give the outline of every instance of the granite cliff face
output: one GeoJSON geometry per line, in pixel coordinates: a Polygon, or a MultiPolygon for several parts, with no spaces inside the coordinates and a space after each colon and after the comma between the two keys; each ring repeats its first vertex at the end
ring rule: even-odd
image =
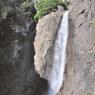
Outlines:
{"type": "MultiPolygon", "coordinates": [[[[89,95],[87,94],[94,95],[95,93],[95,71],[95,59],[92,53],[95,53],[95,25],[94,27],[95,21],[95,1],[93,0],[71,0],[71,3],[69,9],[70,10],[69,17],[69,36],[67,48],[67,61],[65,73],[65,80],[62,87],[60,93],[57,95],[89,95]]],[[[36,53],[35,58],[35,67],[40,76],[48,79],[48,75],[51,67],[52,61],[51,61],[53,54],[52,56],[53,48],[53,42],[55,41],[56,37],[55,33],[56,33],[58,26],[60,22],[59,22],[57,26],[56,25],[55,21],[57,21],[57,19],[60,15],[53,21],[49,19],[52,19],[52,15],[49,15],[43,18],[38,22],[36,39],[35,40],[35,49],[36,53]],[[53,23],[54,23],[53,25],[57,27],[53,27],[52,24],[53,23]],[[52,33],[47,33],[50,32],[52,33]],[[49,20],[49,24],[48,22],[49,20]],[[50,22],[52,21],[52,23],[50,22]],[[53,28],[55,29],[52,29],[53,28]],[[48,40],[49,39],[51,40],[48,40]]],[[[61,17],[60,18],[61,20],[61,17]]]]}
{"type": "Polygon", "coordinates": [[[66,68],[67,66],[66,73],[66,77],[64,82],[63,87],[60,94],[58,95],[91,95],[95,95],[95,70],[95,57],[90,53],[93,52],[95,54],[95,35],[95,29],[94,24],[91,23],[94,22],[95,22],[95,11],[94,13],[95,7],[95,1],[93,0],[76,0],[72,0],[71,3],[69,19],[69,32],[70,30],[68,45],[67,52],[68,54],[68,58],[66,68]]]}
{"type": "Polygon", "coordinates": [[[35,68],[40,75],[42,77],[46,79],[50,78],[48,76],[48,75],[50,72],[52,68],[53,58],[54,40],[55,41],[58,29],[60,24],[61,18],[63,14],[62,12],[58,11],[56,12],[54,12],[50,14],[39,20],[39,21],[36,28],[37,30],[37,31],[34,44],[35,51],[35,55],[34,59],[35,57],[35,63],[34,61],[35,65],[35,68]]]}

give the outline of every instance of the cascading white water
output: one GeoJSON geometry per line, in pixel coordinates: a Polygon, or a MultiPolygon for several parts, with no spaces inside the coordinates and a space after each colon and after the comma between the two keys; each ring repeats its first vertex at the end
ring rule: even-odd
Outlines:
{"type": "Polygon", "coordinates": [[[55,40],[54,54],[53,65],[54,63],[52,71],[50,75],[49,83],[50,87],[48,93],[48,95],[56,95],[59,91],[62,85],[64,79],[64,75],[63,77],[64,73],[66,60],[66,48],[68,36],[68,11],[64,13],[61,24],[59,28],[59,29],[56,41],[55,40]]]}

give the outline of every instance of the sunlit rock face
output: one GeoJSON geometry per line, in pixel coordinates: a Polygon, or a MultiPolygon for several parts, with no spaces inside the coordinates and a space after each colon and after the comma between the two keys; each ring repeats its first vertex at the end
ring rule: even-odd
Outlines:
{"type": "MultiPolygon", "coordinates": [[[[57,95],[85,95],[89,94],[94,95],[95,93],[95,71],[95,57],[91,53],[90,51],[95,49],[93,49],[95,46],[95,28],[94,24],[95,20],[95,11],[94,13],[95,7],[95,0],[69,0],[71,1],[69,17],[69,35],[67,49],[67,62],[65,74],[65,80],[62,87],[60,93],[57,95]]],[[[42,48],[44,48],[45,45],[47,45],[49,46],[47,41],[45,39],[47,37],[46,35],[45,38],[43,34],[43,37],[39,37],[41,36],[36,37],[35,42],[35,47],[39,49],[35,50],[37,52],[38,50],[39,54],[36,55],[35,54],[35,59],[38,58],[36,62],[35,60],[35,62],[35,66],[36,70],[41,74],[39,75],[45,78],[48,78],[48,73],[50,69],[47,69],[52,67],[51,65],[47,65],[44,63],[48,63],[52,64],[53,63],[51,59],[52,59],[52,49],[48,49],[47,48],[48,52],[44,50],[47,50],[42,48]],[[42,42],[43,43],[44,40],[47,42],[46,43],[44,46],[40,43],[42,42]],[[46,60],[43,59],[47,59],[51,62],[49,62],[46,60]],[[43,54],[44,52],[44,51],[48,54],[43,54]],[[37,44],[37,38],[39,42],[37,44]],[[47,56],[49,53],[50,57],[47,56]],[[43,38],[43,39],[39,39],[39,38],[43,38]],[[39,57],[36,57],[36,56],[40,56],[39,57]],[[39,59],[40,57],[41,58],[41,60],[39,59]],[[44,67],[48,67],[49,68],[47,68],[44,67]],[[42,52],[39,52],[40,51],[42,52]]],[[[44,27],[42,28],[41,29],[39,28],[36,30],[40,31],[40,30],[42,31],[37,33],[39,33],[39,35],[44,32],[48,35],[47,28],[44,27]],[[43,31],[44,28],[46,29],[43,31]]],[[[41,26],[41,24],[43,23],[39,22],[41,26]]],[[[91,52],[94,53],[95,53],[95,51],[91,52]]],[[[44,26],[43,24],[41,27],[44,26]]],[[[48,29],[50,29],[49,26],[48,29]]],[[[42,19],[41,20],[42,22],[42,19]]],[[[38,25],[39,27],[39,24],[38,25]]]]}
{"type": "Polygon", "coordinates": [[[34,63],[36,71],[40,74],[40,76],[48,80],[49,86],[48,93],[46,94],[51,95],[55,95],[59,92],[62,85],[64,79],[64,75],[66,60],[66,50],[68,39],[68,12],[64,13],[59,11],[58,12],[54,12],[46,16],[40,20],[39,21],[38,25],[37,26],[37,32],[34,44],[35,49],[36,53],[35,51],[35,58],[34,56],[35,61],[34,63]]]}
{"type": "Polygon", "coordinates": [[[94,51],[95,43],[95,27],[91,24],[94,20],[95,23],[95,5],[95,0],[71,0],[70,10],[69,19],[69,39],[67,52],[68,56],[66,68],[66,75],[65,80],[63,86],[61,90],[61,93],[57,95],[85,95],[89,94],[91,95],[95,95],[95,70],[95,57],[93,56],[93,52],[95,55],[95,49],[94,51]],[[92,54],[91,51],[91,50],[93,50],[92,54]]]}
{"type": "Polygon", "coordinates": [[[38,21],[37,27],[36,29],[37,31],[34,44],[35,52],[35,58],[34,56],[35,61],[35,63],[34,61],[36,71],[40,74],[40,76],[46,79],[50,78],[49,75],[52,69],[53,64],[53,60],[51,59],[53,59],[54,43],[57,35],[57,31],[59,27],[62,15],[63,15],[63,13],[59,11],[55,12],[54,12],[48,15],[47,15],[38,21]]]}

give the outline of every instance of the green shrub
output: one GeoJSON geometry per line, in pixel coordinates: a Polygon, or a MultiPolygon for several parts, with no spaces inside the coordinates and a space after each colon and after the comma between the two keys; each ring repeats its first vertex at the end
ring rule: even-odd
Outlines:
{"type": "Polygon", "coordinates": [[[95,28],[95,19],[93,19],[90,24],[91,24],[92,27],[95,28]]]}
{"type": "MultiPolygon", "coordinates": [[[[64,2],[62,0],[38,0],[38,2],[35,4],[35,7],[37,11],[37,14],[34,16],[34,19],[38,19],[49,13],[54,9],[56,9],[57,8],[57,5],[62,5],[64,3],[65,4],[64,2],[66,2],[67,0],[64,0],[64,2]]],[[[68,4],[66,3],[66,4],[68,4]]]]}
{"type": "Polygon", "coordinates": [[[95,58],[95,43],[88,52],[88,53],[91,57],[95,58]]]}
{"type": "Polygon", "coordinates": [[[22,3],[28,0],[20,0],[20,3],[22,3]]]}
{"type": "Polygon", "coordinates": [[[92,93],[91,92],[87,92],[83,95],[92,95],[92,93]]]}

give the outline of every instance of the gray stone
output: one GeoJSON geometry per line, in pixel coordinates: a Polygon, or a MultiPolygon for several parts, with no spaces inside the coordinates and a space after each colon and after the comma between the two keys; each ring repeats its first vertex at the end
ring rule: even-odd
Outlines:
{"type": "Polygon", "coordinates": [[[56,38],[58,28],[60,24],[61,18],[61,17],[63,14],[63,12],[58,11],[56,12],[52,12],[51,14],[47,15],[38,21],[37,28],[36,27],[37,31],[34,44],[35,50],[35,67],[36,71],[40,74],[40,76],[46,79],[48,79],[48,73],[49,75],[51,68],[52,70],[53,61],[52,63],[53,54],[53,50],[54,42],[56,38]]]}
{"type": "MultiPolygon", "coordinates": [[[[66,69],[66,75],[64,83],[61,90],[61,93],[57,95],[88,95],[90,92],[90,95],[95,95],[95,60],[94,56],[92,56],[89,52],[95,43],[95,27],[92,26],[91,23],[95,18],[95,0],[71,0],[70,10],[69,19],[69,36],[67,52],[68,55],[66,69]]],[[[95,53],[95,51],[92,52],[95,53]]]]}

